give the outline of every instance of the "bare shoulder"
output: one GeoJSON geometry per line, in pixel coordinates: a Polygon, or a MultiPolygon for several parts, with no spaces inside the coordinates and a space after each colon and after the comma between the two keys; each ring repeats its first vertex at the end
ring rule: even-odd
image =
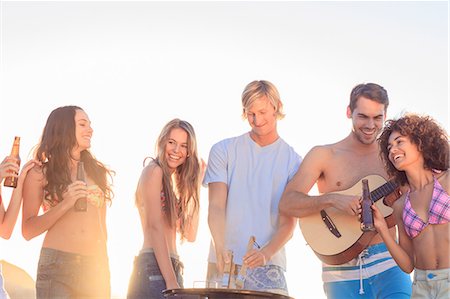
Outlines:
{"type": "Polygon", "coordinates": [[[309,151],[305,157],[305,158],[308,157],[311,159],[317,159],[315,158],[325,159],[332,158],[334,152],[333,145],[318,145],[316,146],[315,146],[309,151]]]}
{"type": "Polygon", "coordinates": [[[163,172],[162,168],[156,163],[152,161],[143,169],[139,180],[137,189],[138,193],[146,193],[152,190],[157,190],[158,192],[162,189],[163,172]]]}
{"type": "Polygon", "coordinates": [[[33,175],[37,177],[44,177],[44,170],[43,166],[39,165],[35,165],[31,170],[30,168],[29,174],[33,175]]]}
{"type": "Polygon", "coordinates": [[[336,144],[329,144],[325,145],[318,145],[313,147],[305,156],[302,162],[304,165],[304,167],[311,168],[320,168],[323,172],[323,170],[328,168],[327,164],[328,165],[332,165],[329,163],[335,163],[338,154],[336,150],[336,144]]]}
{"type": "Polygon", "coordinates": [[[152,161],[142,170],[141,176],[141,180],[147,180],[162,179],[163,175],[163,171],[162,169],[156,162],[152,161]]]}
{"type": "Polygon", "coordinates": [[[31,182],[42,184],[44,184],[46,178],[45,177],[44,169],[43,166],[37,165],[36,165],[31,169],[29,170],[26,177],[26,181],[30,183],[31,182]]]}
{"type": "Polygon", "coordinates": [[[313,174],[316,180],[320,174],[324,171],[325,166],[332,158],[332,154],[329,147],[322,145],[318,145],[320,146],[315,146],[307,153],[303,159],[296,176],[304,178],[306,174],[313,174]]]}
{"type": "Polygon", "coordinates": [[[437,175],[436,176],[439,182],[443,188],[447,193],[448,195],[450,192],[450,179],[449,170],[447,170],[442,172],[437,175]]]}
{"type": "Polygon", "coordinates": [[[405,204],[406,192],[402,194],[400,198],[395,201],[392,205],[393,210],[394,208],[394,213],[397,215],[401,215],[401,214],[403,211],[405,204]]]}

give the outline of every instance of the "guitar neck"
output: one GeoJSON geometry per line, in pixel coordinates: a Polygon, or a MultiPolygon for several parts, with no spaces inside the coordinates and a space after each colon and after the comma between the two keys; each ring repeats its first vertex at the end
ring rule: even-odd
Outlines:
{"type": "Polygon", "coordinates": [[[395,182],[391,181],[387,182],[376,189],[370,192],[371,197],[373,202],[375,202],[387,195],[393,192],[398,186],[395,182]]]}

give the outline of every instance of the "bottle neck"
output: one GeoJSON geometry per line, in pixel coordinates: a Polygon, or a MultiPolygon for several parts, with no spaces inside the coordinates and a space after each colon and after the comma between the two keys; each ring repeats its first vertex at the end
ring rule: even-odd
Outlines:
{"type": "Polygon", "coordinates": [[[11,152],[11,156],[19,156],[20,144],[19,142],[15,141],[12,148],[11,152]]]}

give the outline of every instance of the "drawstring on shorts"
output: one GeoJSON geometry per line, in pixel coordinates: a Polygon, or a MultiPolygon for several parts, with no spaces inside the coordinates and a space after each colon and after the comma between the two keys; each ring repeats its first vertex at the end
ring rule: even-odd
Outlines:
{"type": "Polygon", "coordinates": [[[358,264],[359,266],[359,267],[360,285],[359,294],[362,295],[366,292],[364,292],[363,281],[363,257],[365,257],[368,253],[368,249],[364,249],[358,256],[357,266],[358,264]]]}

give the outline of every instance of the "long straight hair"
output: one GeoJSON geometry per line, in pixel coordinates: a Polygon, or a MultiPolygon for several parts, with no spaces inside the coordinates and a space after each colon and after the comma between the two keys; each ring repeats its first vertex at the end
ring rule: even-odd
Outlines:
{"type": "Polygon", "coordinates": [[[188,217],[195,215],[199,213],[200,169],[195,131],[190,123],[186,121],[178,119],[173,119],[164,126],[158,138],[156,145],[156,158],[153,160],[163,169],[163,177],[162,186],[166,201],[166,205],[164,210],[165,220],[171,228],[176,227],[176,222],[179,218],[180,222],[179,232],[181,240],[185,240],[186,226],[188,217]],[[176,128],[182,129],[188,134],[187,147],[187,156],[185,162],[179,166],[172,174],[169,168],[165,154],[166,145],[167,145],[171,131],[176,128]]]}
{"type": "MultiPolygon", "coordinates": [[[[66,189],[68,185],[72,183],[70,167],[72,156],[72,149],[78,145],[75,132],[75,115],[77,110],[84,110],[77,106],[64,106],[55,109],[50,113],[43,131],[41,139],[36,147],[34,155],[37,160],[43,163],[43,169],[46,180],[46,184],[44,188],[46,195],[44,199],[52,206],[62,201],[62,194],[66,189]]],[[[97,184],[104,193],[107,201],[111,202],[113,194],[108,181],[108,175],[111,180],[111,171],[104,165],[93,157],[89,150],[83,150],[80,155],[80,161],[84,162],[87,175],[97,184]]]]}

